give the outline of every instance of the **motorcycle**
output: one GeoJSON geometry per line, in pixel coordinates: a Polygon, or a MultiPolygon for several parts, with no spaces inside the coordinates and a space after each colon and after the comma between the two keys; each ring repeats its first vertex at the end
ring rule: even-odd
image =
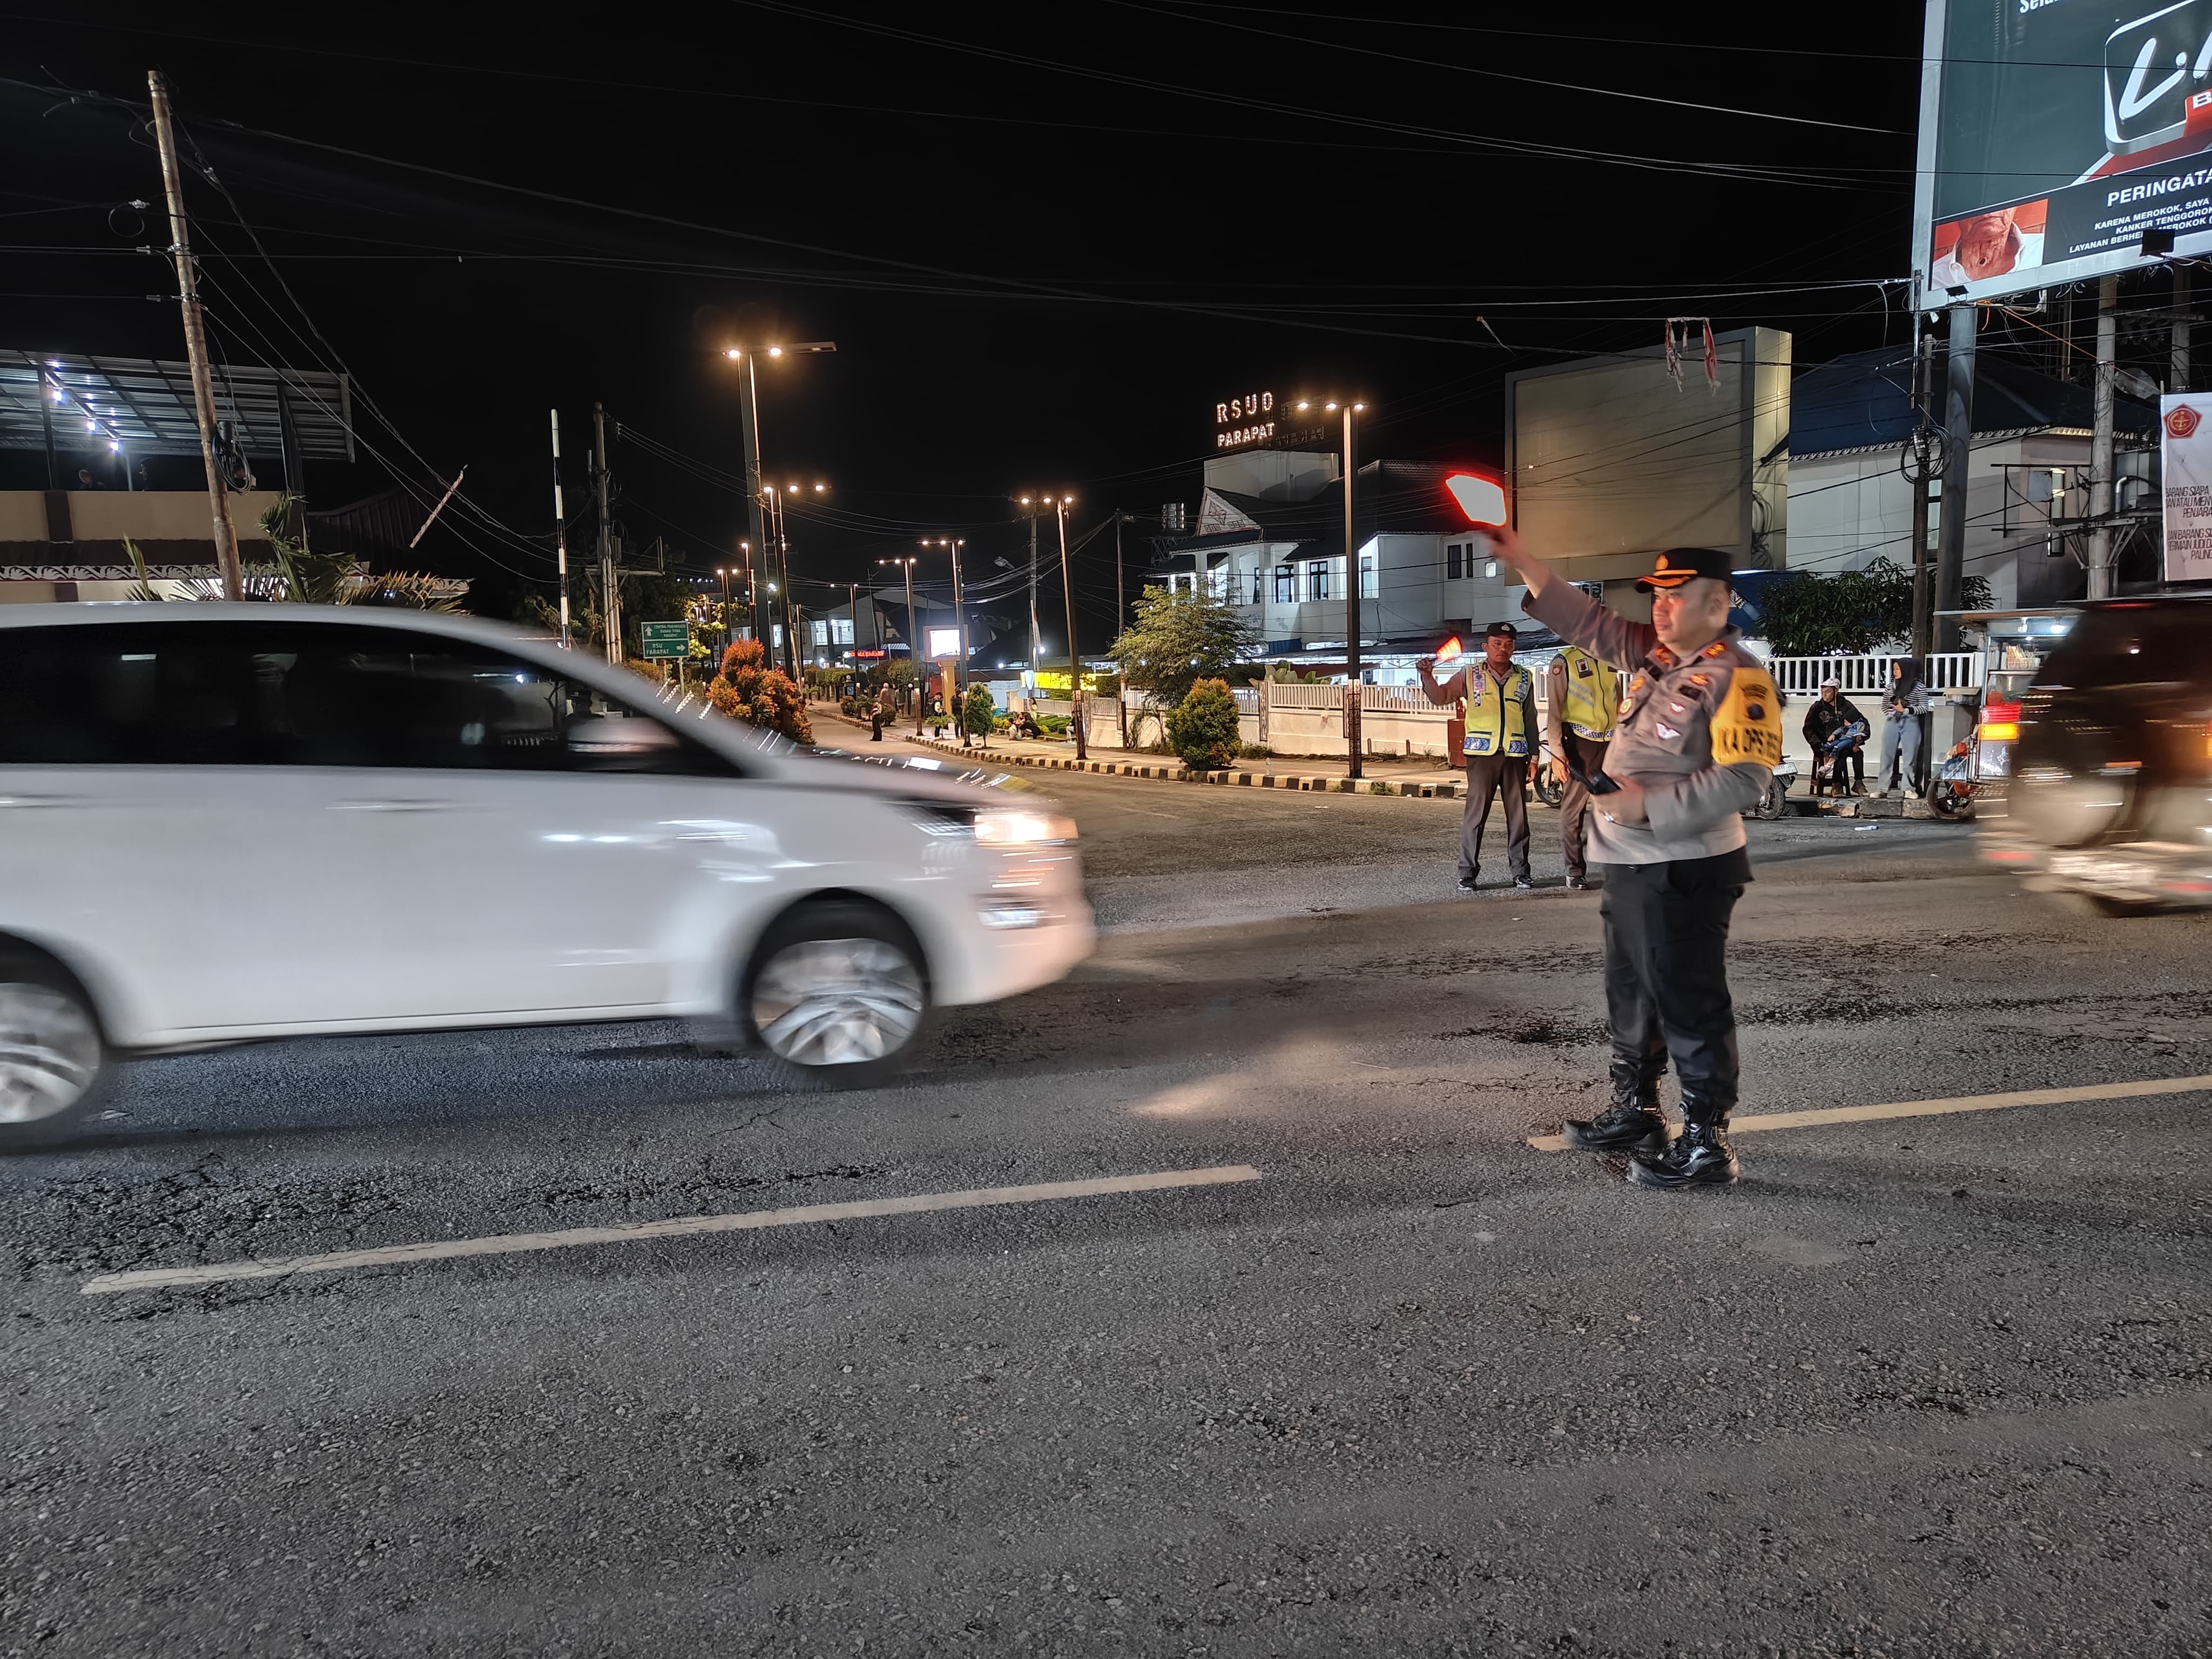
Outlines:
{"type": "Polygon", "coordinates": [[[1764,821],[1774,821],[1788,813],[1787,795],[1799,775],[1796,761],[1785,757],[1773,769],[1766,793],[1748,811],[1748,816],[1764,821]]]}
{"type": "Polygon", "coordinates": [[[1930,807],[1938,817],[1954,822],[1965,822],[1973,817],[1976,766],[1973,738],[1958,741],[1937,767],[1928,796],[1930,807]]]}

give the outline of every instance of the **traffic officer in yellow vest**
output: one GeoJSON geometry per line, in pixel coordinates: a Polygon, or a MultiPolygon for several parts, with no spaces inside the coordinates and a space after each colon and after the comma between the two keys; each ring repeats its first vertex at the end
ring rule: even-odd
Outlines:
{"type": "Polygon", "coordinates": [[[1561,803],[1561,844],[1569,888],[1581,890],[1589,885],[1584,849],[1588,791],[1565,762],[1572,755],[1585,778],[1602,770],[1615,725],[1621,682],[1615,670],[1571,644],[1562,649],[1547,669],[1547,736],[1554,776],[1565,791],[1561,803]]]}
{"type": "Polygon", "coordinates": [[[1735,1182],[1740,1168],[1726,1130],[1738,1097],[1738,1051],[1724,956],[1733,908],[1751,877],[1741,812],[1763,798],[1782,747],[1779,701],[1769,674],[1729,624],[1731,560],[1721,550],[1679,548],[1660,555],[1638,589],[1652,593],[1652,623],[1632,623],[1574,588],[1504,529],[1490,532],[1496,554],[1528,583],[1525,608],[1568,642],[1630,672],[1605,775],[1593,775],[1592,856],[1607,869],[1602,906],[1613,1097],[1603,1114],[1564,1125],[1567,1144],[1586,1149],[1630,1151],[1629,1180],[1661,1188],[1735,1182]],[[1670,1145],[1658,1106],[1657,1081],[1670,1055],[1679,1074],[1685,1129],[1670,1145]]]}
{"type": "Polygon", "coordinates": [[[1472,892],[1477,885],[1481,842],[1493,795],[1503,796],[1506,822],[1508,860],[1516,888],[1532,887],[1526,801],[1528,771],[1537,748],[1533,674],[1512,661],[1518,631],[1511,622],[1493,622],[1486,631],[1483,658],[1439,683],[1433,678],[1433,659],[1420,659],[1416,665],[1430,702],[1446,706],[1464,696],[1466,707],[1463,753],[1468,779],[1458,866],[1458,887],[1472,892]]]}

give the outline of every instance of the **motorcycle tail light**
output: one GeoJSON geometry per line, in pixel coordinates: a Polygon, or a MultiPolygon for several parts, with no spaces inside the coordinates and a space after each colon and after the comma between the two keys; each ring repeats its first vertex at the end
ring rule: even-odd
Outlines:
{"type": "Polygon", "coordinates": [[[2020,732],[2017,721],[1984,721],[1980,725],[1978,734],[1981,740],[2008,742],[2016,740],[2020,732]]]}

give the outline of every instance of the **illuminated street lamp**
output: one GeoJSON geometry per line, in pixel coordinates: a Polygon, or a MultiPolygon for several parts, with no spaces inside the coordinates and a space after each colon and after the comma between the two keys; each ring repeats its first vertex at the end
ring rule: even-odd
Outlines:
{"type": "MultiPolygon", "coordinates": [[[[762,356],[779,361],[789,356],[833,353],[837,349],[832,341],[816,341],[788,344],[775,343],[752,349],[733,344],[724,349],[724,358],[742,367],[744,373],[742,416],[744,471],[752,541],[763,547],[764,554],[781,545],[769,539],[764,521],[764,489],[762,476],[761,449],[755,363],[762,356]]],[[[795,626],[787,607],[784,629],[792,650],[793,673],[797,674],[795,626]]],[[[758,616],[756,612],[755,630],[760,632],[758,616]]]]}
{"type": "Polygon", "coordinates": [[[957,721],[960,726],[963,745],[970,742],[963,716],[957,713],[958,700],[964,690],[969,652],[961,585],[959,554],[966,541],[961,537],[921,538],[921,546],[945,548],[951,554],[957,652],[948,702],[952,705],[957,721]]]}
{"type": "Polygon", "coordinates": [[[923,728],[923,712],[916,635],[919,630],[913,592],[913,569],[918,560],[917,556],[900,556],[877,560],[878,565],[890,564],[901,567],[904,579],[907,601],[907,629],[910,665],[915,669],[915,737],[921,738],[923,728]]]}
{"type": "Polygon", "coordinates": [[[1087,760],[1087,739],[1082,695],[1080,658],[1076,635],[1076,621],[1066,528],[1066,515],[1077,498],[1071,493],[1046,493],[1034,497],[1026,495],[1018,498],[1025,510],[1033,507],[1037,512],[1049,511],[1054,514],[1058,530],[1070,653],[1070,687],[1071,725],[1075,737],[1078,761],[1087,760]]]}
{"type": "Polygon", "coordinates": [[[1362,702],[1360,660],[1362,575],[1359,554],[1354,541],[1354,493],[1355,488],[1354,416],[1365,411],[1364,403],[1346,399],[1304,398],[1297,401],[1296,409],[1304,413],[1319,402],[1325,412],[1342,414],[1344,542],[1346,562],[1346,617],[1348,690],[1345,708],[1346,738],[1348,748],[1348,776],[1355,781],[1363,775],[1360,712],[1362,702]]]}

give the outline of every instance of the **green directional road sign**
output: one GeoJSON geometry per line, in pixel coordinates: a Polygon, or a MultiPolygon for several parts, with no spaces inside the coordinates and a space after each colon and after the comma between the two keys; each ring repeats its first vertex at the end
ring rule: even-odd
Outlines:
{"type": "Polygon", "coordinates": [[[659,622],[643,622],[639,624],[642,657],[647,659],[683,659],[690,654],[690,625],[686,620],[659,622]]]}

